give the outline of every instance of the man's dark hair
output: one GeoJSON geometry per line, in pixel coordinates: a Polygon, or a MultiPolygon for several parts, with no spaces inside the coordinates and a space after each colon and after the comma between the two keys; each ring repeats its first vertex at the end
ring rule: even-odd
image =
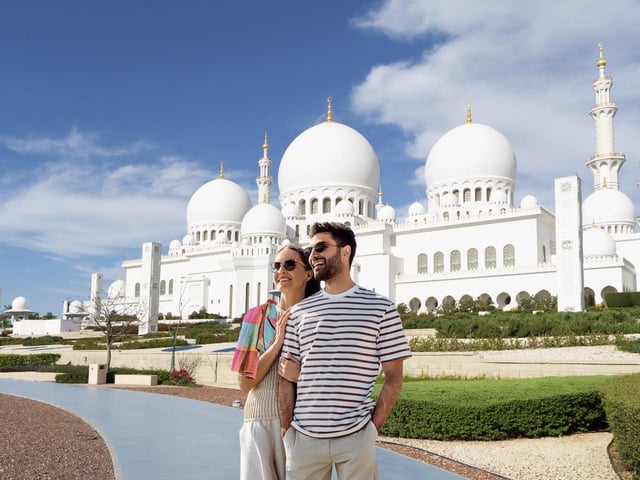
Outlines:
{"type": "Polygon", "coordinates": [[[351,228],[346,224],[335,222],[316,222],[311,226],[310,237],[320,233],[329,233],[340,247],[348,245],[351,249],[349,260],[349,264],[351,267],[356,251],[356,244],[355,235],[351,228]]]}

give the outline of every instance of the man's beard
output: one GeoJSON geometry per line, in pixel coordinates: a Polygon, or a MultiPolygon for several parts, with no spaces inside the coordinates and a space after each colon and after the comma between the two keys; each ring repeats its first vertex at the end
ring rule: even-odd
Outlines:
{"type": "Polygon", "coordinates": [[[337,274],[341,272],[340,251],[338,248],[338,252],[333,256],[325,259],[325,263],[323,267],[316,272],[314,269],[314,274],[317,281],[325,281],[334,278],[337,274]]]}

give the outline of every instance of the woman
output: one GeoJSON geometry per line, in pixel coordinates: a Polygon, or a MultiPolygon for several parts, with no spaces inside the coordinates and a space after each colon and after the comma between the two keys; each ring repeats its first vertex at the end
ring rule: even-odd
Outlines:
{"type": "Polygon", "coordinates": [[[319,284],[314,278],[308,257],[302,249],[287,244],[278,252],[272,266],[274,283],[280,292],[279,302],[270,301],[248,311],[244,318],[231,369],[238,372],[238,379],[241,390],[248,393],[244,411],[244,424],[240,431],[241,459],[240,479],[285,480],[285,454],[280,432],[280,424],[278,416],[277,387],[278,378],[277,361],[284,340],[288,309],[301,300],[319,290],[319,284]]]}

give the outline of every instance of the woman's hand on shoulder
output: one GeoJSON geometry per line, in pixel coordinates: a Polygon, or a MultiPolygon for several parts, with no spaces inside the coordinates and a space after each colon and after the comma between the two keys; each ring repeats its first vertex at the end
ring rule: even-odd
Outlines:
{"type": "Polygon", "coordinates": [[[300,373],[301,366],[300,361],[287,352],[285,357],[280,357],[278,365],[278,371],[279,375],[290,382],[297,383],[300,373]]]}
{"type": "Polygon", "coordinates": [[[281,347],[284,341],[287,323],[290,313],[290,308],[283,312],[283,313],[278,320],[274,342],[281,347]]]}

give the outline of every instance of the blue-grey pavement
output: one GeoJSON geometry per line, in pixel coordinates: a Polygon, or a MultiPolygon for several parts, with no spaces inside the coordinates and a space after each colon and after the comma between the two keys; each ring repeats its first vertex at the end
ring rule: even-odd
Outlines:
{"type": "MultiPolygon", "coordinates": [[[[63,409],[77,415],[94,427],[107,443],[113,456],[117,479],[185,479],[190,480],[235,479],[239,478],[239,447],[238,432],[242,424],[242,410],[206,402],[177,397],[98,386],[60,384],[8,379],[0,379],[0,392],[41,401],[63,409]]],[[[463,477],[378,447],[377,454],[380,478],[384,480],[406,479],[459,480],[463,477]]]]}

